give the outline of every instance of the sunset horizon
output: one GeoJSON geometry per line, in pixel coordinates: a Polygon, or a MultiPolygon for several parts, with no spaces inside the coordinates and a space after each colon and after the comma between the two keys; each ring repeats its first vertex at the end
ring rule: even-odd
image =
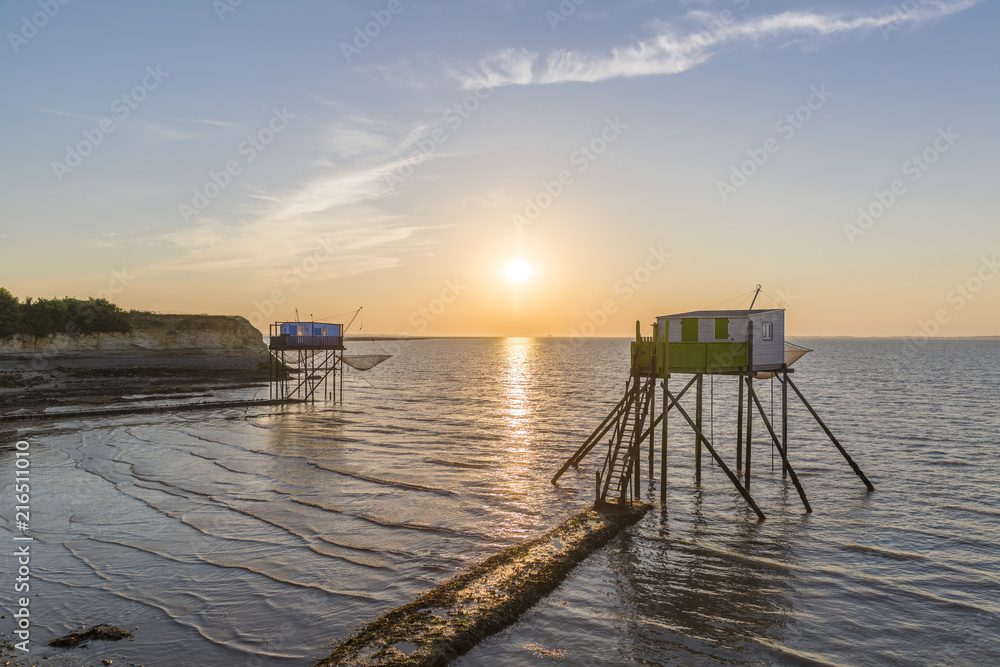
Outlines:
{"type": "Polygon", "coordinates": [[[351,8],[310,2],[296,10],[245,3],[176,3],[162,7],[8,4],[0,14],[8,42],[5,88],[21,92],[3,111],[8,126],[21,129],[8,140],[2,178],[7,211],[0,246],[6,269],[1,284],[20,298],[105,297],[128,310],[241,315],[260,328],[299,313],[336,314],[364,306],[366,332],[418,336],[629,336],[637,320],[740,300],[762,283],[761,305],[787,308],[790,331],[802,336],[913,336],[932,328],[941,336],[982,336],[1000,333],[1000,272],[990,179],[1000,136],[992,119],[993,5],[971,0],[871,7],[863,3],[784,3],[766,8],[738,1],[618,6],[593,3],[434,5],[394,1],[351,8]]]}

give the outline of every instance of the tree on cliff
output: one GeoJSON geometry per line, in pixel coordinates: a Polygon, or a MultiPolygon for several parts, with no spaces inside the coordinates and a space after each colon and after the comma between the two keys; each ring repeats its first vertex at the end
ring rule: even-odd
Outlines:
{"type": "Polygon", "coordinates": [[[21,316],[20,305],[17,298],[15,297],[5,288],[0,287],[0,337],[6,337],[19,332],[21,324],[21,316]]]}
{"type": "Polygon", "coordinates": [[[86,301],[68,297],[61,299],[38,299],[26,298],[23,304],[6,289],[0,287],[0,337],[16,334],[25,334],[42,337],[60,333],[72,335],[111,332],[128,332],[130,328],[128,317],[120,308],[104,299],[91,298],[86,301]]]}

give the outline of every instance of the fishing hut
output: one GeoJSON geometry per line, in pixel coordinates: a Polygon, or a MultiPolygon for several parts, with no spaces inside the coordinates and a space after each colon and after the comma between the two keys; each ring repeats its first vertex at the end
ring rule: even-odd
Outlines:
{"type": "Polygon", "coordinates": [[[276,322],[270,325],[269,344],[269,376],[270,398],[285,401],[343,400],[343,375],[345,365],[359,371],[368,371],[392,356],[388,354],[345,354],[345,334],[363,309],[358,308],[346,325],[311,321],[276,322]]]}
{"type": "Polygon", "coordinates": [[[870,492],[874,487],[792,380],[792,363],[810,350],[785,341],[785,311],[781,309],[753,309],[753,302],[748,310],[703,310],[659,316],[653,325],[653,336],[642,337],[640,322],[636,321],[636,339],[631,343],[630,370],[624,394],[604,420],[552,478],[554,484],[569,467],[575,467],[607,438],[603,464],[596,474],[595,503],[599,505],[630,503],[640,495],[642,447],[647,446],[650,483],[655,480],[654,461],[658,425],[660,445],[660,502],[666,503],[668,431],[667,413],[675,409],[694,436],[695,485],[700,486],[704,453],[708,453],[760,519],[766,518],[750,494],[751,466],[757,416],[768,440],[780,455],[783,475],[791,478],[806,512],[813,511],[788,456],[788,398],[790,390],[802,403],[870,492]],[[712,441],[706,434],[703,404],[705,375],[726,378],[738,384],[737,427],[735,450],[727,462],[725,450],[731,446],[712,441]],[[780,421],[768,418],[753,381],[775,377],[780,385],[780,421]],[[681,399],[693,388],[694,396],[693,415],[680,404],[681,399]],[[669,384],[675,375],[687,378],[679,392],[669,384]],[[662,391],[662,407],[657,415],[655,404],[657,383],[662,391]]]}
{"type": "Polygon", "coordinates": [[[343,390],[343,378],[344,328],[342,324],[315,322],[276,322],[270,325],[269,348],[269,382],[271,399],[294,401],[336,400],[343,390]]]}

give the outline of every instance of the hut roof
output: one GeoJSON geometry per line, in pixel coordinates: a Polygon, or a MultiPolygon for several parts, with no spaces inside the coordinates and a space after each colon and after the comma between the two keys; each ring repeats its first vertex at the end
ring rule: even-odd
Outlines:
{"type": "Polygon", "coordinates": [[[784,309],[775,309],[756,309],[751,311],[745,310],[708,310],[692,311],[661,316],[659,317],[674,318],[700,318],[723,317],[744,317],[750,314],[757,314],[769,312],[779,312],[784,309]]]}

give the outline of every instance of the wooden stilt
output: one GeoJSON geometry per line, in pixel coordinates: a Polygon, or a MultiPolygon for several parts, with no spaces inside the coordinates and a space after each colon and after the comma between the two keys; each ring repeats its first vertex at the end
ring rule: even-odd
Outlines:
{"type": "Polygon", "coordinates": [[[668,462],[667,453],[668,429],[667,406],[667,396],[668,378],[662,379],[663,397],[663,407],[661,433],[661,453],[660,476],[660,500],[661,504],[665,504],[667,500],[667,480],[668,462]]]}
{"type": "MultiPolygon", "coordinates": [[[[782,419],[782,428],[781,445],[786,460],[788,456],[788,434],[787,391],[787,385],[783,380],[781,383],[781,397],[782,405],[781,409],[782,419]]],[[[787,368],[782,371],[782,377],[787,378],[787,368]]],[[[782,472],[783,478],[785,475],[784,468],[782,472]]]]}
{"type": "MultiPolygon", "coordinates": [[[[653,331],[652,339],[653,343],[653,353],[651,357],[651,377],[654,384],[649,396],[649,408],[646,413],[652,415],[655,410],[655,385],[659,363],[657,356],[659,346],[658,335],[658,329],[655,321],[652,325],[653,331]]],[[[653,426],[654,425],[650,424],[648,452],[649,484],[651,489],[655,481],[654,471],[655,441],[653,426]]]]}
{"type": "Polygon", "coordinates": [[[748,490],[742,485],[735,475],[725,463],[705,436],[698,428],[696,424],[668,390],[667,393],[672,399],[672,404],[675,404],[679,412],[695,432],[699,439],[730,479],[740,494],[755,512],[760,520],[764,520],[765,516],[756,504],[750,495],[748,490]]]}
{"type": "MultiPolygon", "coordinates": [[[[648,460],[649,482],[651,487],[655,481],[654,471],[655,443],[655,432],[652,423],[650,426],[648,441],[648,460]]],[[[649,413],[655,410],[655,385],[650,394],[650,408],[649,413]]]]}
{"type": "Polygon", "coordinates": [[[772,439],[772,443],[778,450],[783,462],[783,471],[788,471],[807,513],[811,513],[812,511],[803,489],[797,477],[788,460],[784,450],[778,441],[778,438],[770,423],[759,399],[750,384],[748,382],[748,392],[756,405],[760,415],[772,439]]]}
{"type": "Polygon", "coordinates": [[[874,487],[857,464],[853,460],[809,403],[791,379],[785,375],[785,382],[792,388],[820,426],[822,427],[826,434],[844,457],[854,471],[865,484],[869,491],[874,491],[874,487]]]}
{"type": "MultiPolygon", "coordinates": [[[[750,486],[751,468],[752,430],[752,414],[751,397],[748,391],[747,399],[746,414],[746,442],[745,461],[744,482],[748,490],[750,486]]],[[[751,373],[746,376],[747,387],[752,390],[753,375],[751,373]]]]}
{"type": "Polygon", "coordinates": [[[619,413],[628,398],[626,394],[616,405],[602,422],[585,441],[581,447],[575,452],[552,478],[551,481],[554,485],[559,478],[569,467],[578,465],[581,460],[596,446],[607,432],[616,425],[619,413]]]}
{"type": "Polygon", "coordinates": [[[636,430],[635,437],[634,450],[632,456],[634,462],[633,469],[633,499],[640,497],[641,454],[641,441],[642,431],[640,417],[643,406],[640,406],[640,402],[638,392],[640,383],[638,371],[636,369],[636,400],[633,401],[634,405],[634,418],[633,425],[636,430]]]}
{"type": "MultiPolygon", "coordinates": [[[[703,425],[703,374],[697,374],[696,401],[696,415],[695,420],[697,432],[701,434],[703,425]]],[[[700,436],[696,435],[695,442],[695,483],[700,486],[701,482],[702,467],[701,462],[702,449],[700,436]]]]}
{"type": "Polygon", "coordinates": [[[738,408],[737,431],[736,458],[736,467],[738,476],[742,476],[742,460],[743,438],[743,399],[744,395],[743,384],[743,376],[741,372],[737,377],[738,381],[738,408]]]}
{"type": "MultiPolygon", "coordinates": [[[[661,422],[664,418],[664,415],[658,415],[652,422],[647,430],[643,434],[642,438],[652,437],[653,431],[661,422]]],[[[682,398],[686,392],[695,382],[696,378],[692,376],[692,379],[677,396],[678,399],[682,398]]],[[[672,401],[667,407],[664,414],[674,407],[672,401]]]]}

